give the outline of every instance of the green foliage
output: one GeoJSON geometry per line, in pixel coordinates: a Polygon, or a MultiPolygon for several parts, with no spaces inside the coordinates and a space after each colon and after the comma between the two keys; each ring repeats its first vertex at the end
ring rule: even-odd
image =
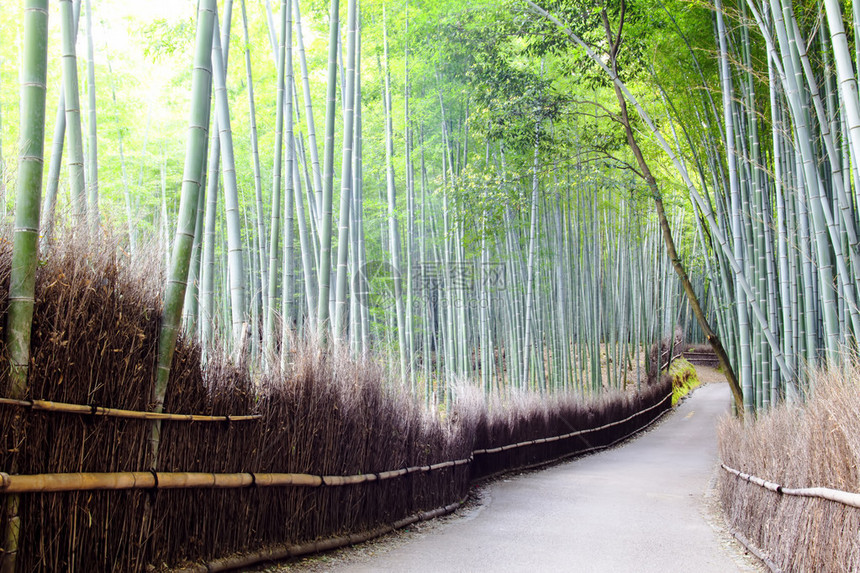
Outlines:
{"type": "Polygon", "coordinates": [[[147,24],[142,25],[137,29],[144,48],[144,54],[155,62],[159,62],[188,50],[194,40],[195,23],[194,18],[187,18],[174,23],[163,18],[159,18],[147,24]]]}
{"type": "Polygon", "coordinates": [[[673,361],[669,369],[668,373],[672,380],[673,393],[672,396],[672,405],[673,407],[694,389],[701,385],[694,366],[681,356],[673,361]]]}
{"type": "MultiPolygon", "coordinates": [[[[600,226],[611,220],[639,247],[644,245],[654,219],[645,189],[634,170],[623,131],[614,118],[618,106],[610,85],[569,41],[518,1],[462,0],[401,0],[386,3],[393,104],[394,167],[398,217],[405,243],[408,214],[406,195],[407,169],[415,176],[413,224],[425,250],[412,256],[434,258],[455,244],[466,261],[479,257],[482,243],[502,245],[507,237],[520,244],[520,253],[491,249],[490,260],[526,259],[535,145],[539,150],[538,271],[550,276],[549,260],[558,246],[549,240],[559,207],[563,226],[587,223],[594,228],[583,236],[602,241],[600,226]],[[407,131],[410,135],[412,164],[405,164],[407,131]],[[404,111],[407,90],[409,95],[409,119],[404,111]]],[[[119,152],[121,134],[136,227],[142,240],[160,233],[160,166],[166,161],[168,217],[176,219],[187,129],[192,42],[197,24],[192,1],[179,2],[187,11],[178,16],[134,11],[118,18],[110,11],[120,0],[96,6],[96,67],[102,216],[107,224],[124,229],[126,220],[119,152]],[[116,103],[112,100],[109,76],[116,87],[116,103]]],[[[712,77],[709,13],[704,7],[670,2],[664,12],[656,0],[628,7],[621,61],[622,75],[658,118],[666,115],[650,71],[651,67],[684,119],[705,105],[705,91],[690,90],[670,73],[673,67],[692,77],[694,67],[668,16],[670,12],[689,37],[709,81],[712,77]]],[[[389,261],[382,92],[382,1],[362,1],[363,208],[366,261],[389,261]]],[[[265,217],[268,221],[275,133],[276,75],[264,2],[247,2],[265,217]]],[[[241,212],[248,216],[243,239],[253,239],[256,232],[248,93],[239,10],[235,8],[227,83],[241,212]]],[[[304,0],[301,5],[311,95],[320,150],[322,141],[329,0],[304,0]]],[[[10,15],[0,12],[0,61],[4,156],[11,165],[16,136],[15,23],[10,15]]],[[[598,5],[586,1],[548,4],[599,48],[604,44],[598,5]]],[[[674,209],[688,209],[685,196],[654,143],[641,142],[674,209]]],[[[571,245],[572,256],[584,264],[613,264],[610,248],[589,259],[584,245],[571,245]]],[[[58,66],[52,58],[49,79],[49,134],[53,127],[58,66]]],[[[300,87],[297,128],[307,145],[306,109],[300,87]]],[[[338,85],[334,141],[340,147],[342,112],[338,85]]],[[[382,331],[389,328],[388,314],[374,306],[370,314],[382,331]]],[[[545,299],[555,295],[547,277],[537,288],[545,299]]],[[[609,20],[617,27],[618,2],[606,7],[609,20]]],[[[335,149],[334,173],[340,174],[340,149],[335,149]]],[[[689,215],[683,228],[687,237],[694,231],[689,215]]],[[[374,292],[386,290],[386,280],[376,280],[374,292]]],[[[61,206],[68,201],[63,180],[60,195],[61,206]]],[[[51,54],[56,54],[58,36],[51,38],[51,54]]],[[[216,257],[220,260],[222,243],[216,240],[216,257]]],[[[345,20],[347,2],[341,1],[341,17],[345,20]]],[[[272,2],[275,20],[281,3],[272,2]]],[[[295,71],[297,82],[301,73],[296,56],[295,71]]],[[[335,205],[341,184],[335,180],[335,205]]],[[[510,289],[523,287],[518,279],[510,289]]]]}

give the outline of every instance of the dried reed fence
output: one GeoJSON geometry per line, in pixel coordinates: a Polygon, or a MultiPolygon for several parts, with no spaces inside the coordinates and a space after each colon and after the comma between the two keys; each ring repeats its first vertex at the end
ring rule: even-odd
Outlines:
{"type": "Polygon", "coordinates": [[[847,492],[860,492],[860,372],[855,366],[843,371],[814,374],[815,391],[805,406],[785,407],[746,424],[732,419],[723,420],[720,429],[720,452],[725,470],[720,475],[719,490],[729,524],[761,551],[778,571],[860,571],[860,494],[847,492]]]}
{"type": "MultiPolygon", "coordinates": [[[[202,371],[198,347],[180,340],[164,411],[181,417],[164,420],[157,474],[148,470],[148,417],[134,413],[150,411],[159,311],[160,278],[145,265],[123,265],[111,247],[82,250],[70,245],[53,248],[38,271],[29,395],[25,401],[0,403],[0,471],[17,459],[18,475],[0,475],[0,487],[21,492],[21,537],[17,569],[78,571],[168,569],[208,562],[214,568],[250,562],[238,554],[265,559],[362,539],[370,533],[453,509],[465,496],[473,479],[610,444],[649,423],[669,408],[666,380],[635,396],[620,394],[585,403],[523,401],[504,405],[465,400],[442,421],[386,380],[381,367],[304,347],[287,371],[252,377],[222,360],[202,371]],[[151,505],[152,527],[145,530],[143,515],[151,505]]],[[[0,242],[0,298],[8,295],[9,248],[0,242]]],[[[0,397],[8,396],[7,368],[0,364],[0,397]]]]}

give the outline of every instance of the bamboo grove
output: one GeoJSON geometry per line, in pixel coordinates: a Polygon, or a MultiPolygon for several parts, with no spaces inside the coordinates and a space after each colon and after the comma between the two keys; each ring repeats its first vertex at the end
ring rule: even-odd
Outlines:
{"type": "MultiPolygon", "coordinates": [[[[455,22],[430,23],[447,13],[419,6],[330,5],[327,44],[315,37],[313,54],[304,43],[309,28],[298,0],[278,5],[201,2],[187,51],[194,59],[185,146],[183,167],[163,153],[152,154],[152,111],[147,112],[142,135],[98,115],[98,82],[109,85],[114,114],[123,113],[111,65],[93,65],[92,6],[79,2],[60,2],[63,70],[52,141],[46,163],[48,181],[41,211],[43,245],[58,233],[98,233],[101,225],[117,225],[127,237],[124,256],[133,262],[154,238],[165,263],[166,291],[156,405],[163,402],[175,341],[180,332],[199,339],[207,350],[224,349],[253,372],[281,367],[294,360],[294,341],[310,335],[327,345],[348,347],[354,356],[382,356],[401,380],[431,404],[448,404],[460,382],[472,379],[488,392],[519,390],[598,392],[604,387],[638,386],[657,367],[647,348],[682,322],[695,331],[659,242],[659,233],[636,180],[595,159],[585,146],[558,145],[579,127],[556,110],[559,96],[539,93],[511,104],[518,119],[514,135],[499,134],[483,100],[470,94],[463,74],[476,65],[463,50],[443,53],[432,45],[431,35],[454,33],[455,22]],[[87,40],[87,73],[78,80],[77,36],[87,40]],[[122,175],[113,183],[97,182],[106,172],[122,175]],[[266,69],[264,82],[255,77],[255,69],[266,69]],[[132,158],[138,160],[137,191],[132,158]],[[131,140],[143,149],[129,154],[131,140]]],[[[541,73],[519,73],[518,87],[552,90],[541,73]]],[[[320,6],[310,6],[310,18],[327,21],[320,6]]]]}
{"type": "MultiPolygon", "coordinates": [[[[803,377],[804,365],[839,364],[846,349],[855,348],[858,325],[857,301],[858,255],[856,234],[858,189],[858,102],[854,68],[857,60],[850,57],[840,4],[833,2],[793,6],[791,2],[749,3],[725,9],[731,19],[725,17],[717,4],[716,30],[719,38],[720,86],[723,105],[721,123],[712,108],[705,121],[715,127],[722,124],[723,149],[705,145],[700,156],[703,162],[721,168],[709,168],[716,221],[709,226],[731,240],[732,249],[715,250],[720,271],[728,276],[733,257],[752,289],[738,288],[738,280],[723,279],[723,290],[737,298],[736,313],[727,308],[722,325],[733,345],[748,410],[766,409],[784,397],[795,401],[808,390],[803,377]],[[752,37],[762,39],[755,54],[752,37]],[[738,22],[731,29],[726,21],[738,22]]],[[[860,24],[854,13],[854,26],[860,24]]]]}
{"type": "MultiPolygon", "coordinates": [[[[226,350],[236,363],[257,373],[291,363],[298,338],[313,337],[358,356],[377,356],[428,404],[448,404],[464,380],[503,394],[513,389],[587,392],[639,384],[664,363],[648,349],[680,327],[690,340],[721,341],[742,392],[744,409],[751,412],[806,393],[804,366],[821,362],[838,363],[860,325],[856,290],[859,108],[854,70],[859,55],[854,40],[857,16],[836,3],[663,4],[501,3],[495,13],[479,2],[464,8],[443,3],[375,2],[201,2],[174,26],[163,19],[140,29],[141,50],[153,62],[187,62],[180,78],[187,133],[179,136],[178,103],[129,92],[130,71],[116,72],[90,3],[69,0],[50,5],[51,26],[40,32],[49,42],[47,105],[53,125],[27,114],[51,134],[39,217],[16,226],[41,229],[43,246],[70,233],[98,234],[110,227],[125,235],[124,258],[134,262],[154,239],[164,263],[166,287],[157,404],[169,379],[172,348],[178,335],[200,339],[205,353],[226,350]]],[[[27,172],[1,158],[3,190],[27,172]]],[[[24,53],[2,57],[1,90],[9,91],[9,69],[24,53]]],[[[10,97],[0,98],[0,117],[9,117],[10,97]]],[[[6,122],[0,135],[25,137],[6,122]]]]}

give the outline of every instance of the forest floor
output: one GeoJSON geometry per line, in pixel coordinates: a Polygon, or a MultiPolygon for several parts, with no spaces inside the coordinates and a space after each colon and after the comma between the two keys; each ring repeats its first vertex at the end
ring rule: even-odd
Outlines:
{"type": "Polygon", "coordinates": [[[696,367],[703,384],[655,427],[619,447],[545,469],[512,474],[475,488],[469,502],[452,515],[416,525],[365,544],[262,569],[268,573],[342,571],[516,571],[569,570],[581,572],[635,571],[640,572],[764,572],[765,568],[731,537],[724,522],[715,489],[717,463],[715,426],[730,404],[729,389],[721,373],[707,367],[696,367]]]}

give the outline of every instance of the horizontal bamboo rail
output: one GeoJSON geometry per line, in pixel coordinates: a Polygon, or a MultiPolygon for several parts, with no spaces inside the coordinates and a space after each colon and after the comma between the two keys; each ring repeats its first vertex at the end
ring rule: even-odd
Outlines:
{"type": "Polygon", "coordinates": [[[272,547],[263,550],[222,558],[203,564],[197,564],[175,570],[175,573],[208,573],[225,571],[252,566],[265,561],[276,561],[330,550],[367,541],[420,521],[425,521],[451,513],[462,504],[464,500],[430,511],[420,512],[397,521],[392,524],[387,524],[369,531],[316,541],[298,545],[284,545],[272,547]]]}
{"type": "Polygon", "coordinates": [[[772,573],[784,573],[767,555],[764,551],[755,546],[755,545],[739,532],[732,530],[730,530],[731,535],[747,550],[765,564],[772,573]]]}
{"type": "Polygon", "coordinates": [[[422,466],[417,466],[376,473],[367,473],[344,476],[332,476],[297,473],[252,473],[156,472],[68,473],[58,474],[10,475],[0,471],[0,493],[48,493],[76,491],[147,489],[182,489],[199,488],[228,489],[254,487],[282,487],[286,486],[307,487],[335,487],[387,480],[413,473],[429,472],[469,464],[472,457],[422,466]]]}
{"type": "MultiPolygon", "coordinates": [[[[202,488],[225,489],[255,487],[276,487],[295,486],[299,487],[342,486],[392,479],[413,473],[434,471],[469,464],[476,455],[496,453],[522,447],[558,441],[619,425],[658,407],[671,397],[670,393],[658,402],[625,418],[598,427],[585,429],[558,436],[537,439],[494,448],[474,450],[469,458],[442,462],[423,466],[416,466],[374,473],[366,473],[344,476],[330,476],[299,473],[258,473],[250,472],[228,473],[184,472],[113,472],[105,473],[89,472],[23,475],[11,475],[0,471],[0,494],[108,490],[151,489],[179,489],[202,488]]],[[[625,436],[606,446],[600,446],[576,452],[581,454],[611,446],[630,436],[625,436]]],[[[635,433],[651,424],[653,420],[641,428],[631,433],[635,433]]]]}
{"type": "Polygon", "coordinates": [[[153,420],[199,422],[235,422],[261,419],[262,415],[211,415],[181,414],[135,411],[91,405],[82,405],[42,400],[21,400],[6,398],[0,398],[0,405],[14,406],[26,408],[37,411],[65,413],[81,415],[89,415],[142,420],[153,420]]]}
{"type": "Polygon", "coordinates": [[[854,493],[823,487],[797,488],[787,488],[781,485],[740,471],[727,466],[721,463],[721,467],[727,472],[736,476],[748,482],[755,484],[768,490],[779,494],[793,496],[818,498],[827,500],[856,508],[860,508],[860,493],[854,493]]]}
{"type": "Polygon", "coordinates": [[[663,399],[651,406],[635,413],[622,420],[617,420],[601,426],[579,430],[565,434],[546,438],[541,438],[492,448],[480,449],[473,451],[473,456],[478,455],[497,453],[517,448],[558,441],[606,429],[613,426],[622,424],[661,405],[664,402],[672,397],[672,393],[668,393],[663,399]]]}

